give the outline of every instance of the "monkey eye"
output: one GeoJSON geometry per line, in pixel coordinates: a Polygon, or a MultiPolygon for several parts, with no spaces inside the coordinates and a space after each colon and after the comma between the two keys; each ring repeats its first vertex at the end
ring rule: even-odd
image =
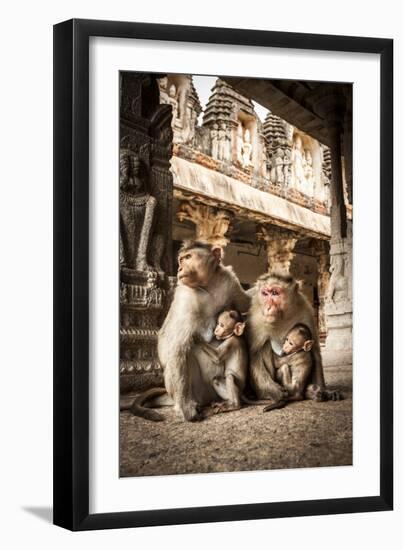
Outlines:
{"type": "Polygon", "coordinates": [[[278,296],[279,294],[280,293],[276,290],[274,288],[271,292],[272,295],[274,296],[278,296]]]}

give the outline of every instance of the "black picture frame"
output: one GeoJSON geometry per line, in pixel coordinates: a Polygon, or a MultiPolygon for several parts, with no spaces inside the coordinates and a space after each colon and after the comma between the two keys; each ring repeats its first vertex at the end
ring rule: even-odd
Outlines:
{"type": "Polygon", "coordinates": [[[393,506],[393,209],[393,39],[370,38],[232,29],[73,19],[54,26],[54,523],[70,530],[83,530],[256,519],[391,510],[393,506]],[[380,176],[381,252],[380,267],[380,489],[378,495],[351,498],[252,504],[94,514],[89,513],[89,182],[89,39],[93,36],[285,48],[381,54],[380,176]]]}

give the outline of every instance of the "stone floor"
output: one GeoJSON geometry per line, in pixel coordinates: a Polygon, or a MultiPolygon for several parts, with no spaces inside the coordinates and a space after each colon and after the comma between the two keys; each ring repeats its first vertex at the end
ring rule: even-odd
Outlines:
{"type": "Polygon", "coordinates": [[[343,401],[318,403],[307,401],[290,404],[282,409],[262,414],[262,406],[247,406],[239,411],[216,415],[198,423],[187,423],[179,421],[170,408],[162,409],[167,421],[155,423],[133,416],[128,412],[121,412],[120,439],[121,477],[136,476],[271,469],[347,465],[352,464],[352,373],[349,367],[334,367],[325,370],[326,383],[329,389],[341,389],[346,397],[343,401]]]}

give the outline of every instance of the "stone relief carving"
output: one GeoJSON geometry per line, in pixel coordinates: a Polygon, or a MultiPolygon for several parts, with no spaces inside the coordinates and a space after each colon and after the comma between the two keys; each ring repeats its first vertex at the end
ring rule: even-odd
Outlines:
{"type": "Polygon", "coordinates": [[[200,142],[196,135],[197,118],[202,109],[191,75],[174,75],[170,74],[163,77],[158,80],[160,99],[160,103],[170,105],[172,109],[172,128],[174,132],[173,141],[176,144],[194,145],[199,146],[200,142]]]}
{"type": "Polygon", "coordinates": [[[268,263],[268,269],[285,274],[290,274],[291,265],[294,258],[294,247],[299,237],[291,231],[283,230],[270,226],[261,225],[257,234],[258,238],[265,241],[268,263]]]}
{"type": "Polygon", "coordinates": [[[221,123],[218,130],[218,159],[224,161],[230,160],[229,138],[227,135],[227,129],[225,123],[221,123]]]}
{"type": "Polygon", "coordinates": [[[170,238],[173,188],[172,175],[169,168],[172,151],[172,100],[165,97],[168,81],[162,77],[158,84],[154,77],[138,73],[123,73],[121,90],[122,96],[120,124],[121,141],[120,158],[120,228],[121,245],[120,298],[121,325],[120,330],[120,357],[121,391],[139,390],[162,383],[162,374],[156,351],[157,336],[164,314],[169,306],[169,296],[172,254],[167,244],[170,238]],[[161,98],[167,102],[161,106],[161,98]]]}
{"type": "Polygon", "coordinates": [[[313,163],[311,151],[308,149],[306,149],[304,159],[305,159],[304,172],[304,190],[307,195],[312,196],[314,188],[313,167],[313,163]]]}
{"type": "Polygon", "coordinates": [[[169,89],[169,93],[168,104],[171,105],[172,109],[172,115],[174,124],[178,124],[180,121],[178,120],[179,116],[179,105],[177,99],[176,86],[172,83],[169,89]]]}
{"type": "Polygon", "coordinates": [[[241,122],[239,122],[237,128],[236,152],[236,157],[238,162],[242,165],[243,160],[242,156],[243,148],[243,126],[241,122]]]}
{"type": "Polygon", "coordinates": [[[292,185],[291,184],[291,150],[287,147],[284,154],[283,165],[284,183],[288,186],[292,185]]]}
{"type": "Polygon", "coordinates": [[[195,224],[196,228],[196,238],[224,248],[228,243],[228,238],[225,236],[229,228],[233,216],[232,212],[197,203],[190,201],[183,201],[180,205],[177,215],[179,221],[188,220],[195,224]]]}
{"type": "Polygon", "coordinates": [[[141,161],[138,155],[128,149],[121,149],[120,154],[120,223],[123,263],[128,268],[140,271],[147,271],[152,268],[148,263],[148,250],[151,238],[151,234],[156,204],[156,199],[147,192],[144,176],[140,176],[141,161]]]}
{"type": "Polygon", "coordinates": [[[348,281],[345,275],[345,261],[341,253],[336,255],[332,255],[330,261],[331,262],[329,270],[331,275],[330,276],[327,298],[327,302],[336,303],[343,302],[348,299],[348,281]]]}
{"type": "Polygon", "coordinates": [[[295,186],[302,191],[305,178],[305,154],[302,146],[302,142],[301,137],[297,135],[293,145],[292,153],[291,158],[294,175],[295,186]]]}
{"type": "Polygon", "coordinates": [[[174,144],[181,145],[174,153],[185,159],[202,164],[264,191],[273,192],[292,201],[312,208],[320,213],[325,212],[329,205],[329,192],[328,178],[324,178],[322,183],[321,168],[318,164],[321,160],[320,145],[316,142],[311,149],[312,138],[270,112],[262,123],[254,109],[253,103],[247,98],[240,95],[221,79],[217,79],[205,108],[202,123],[197,122],[202,109],[191,75],[170,74],[159,79],[160,102],[171,106],[173,113],[174,144]],[[219,165],[210,161],[207,157],[224,162],[219,165]]]}
{"type": "Polygon", "coordinates": [[[169,104],[169,95],[167,90],[168,86],[168,78],[165,76],[158,80],[159,85],[160,97],[160,103],[163,104],[169,104]]]}
{"type": "Polygon", "coordinates": [[[273,160],[273,165],[271,171],[271,181],[276,184],[284,183],[284,174],[283,170],[284,162],[284,154],[283,150],[279,148],[276,152],[275,156],[273,160]]]}
{"type": "Polygon", "coordinates": [[[248,168],[252,165],[251,161],[252,153],[252,147],[250,133],[249,129],[246,129],[244,133],[243,139],[242,150],[242,165],[244,168],[248,168]]]}
{"type": "Polygon", "coordinates": [[[210,129],[211,145],[211,155],[214,159],[218,159],[219,149],[218,145],[219,143],[218,138],[219,140],[218,133],[218,124],[214,124],[211,130],[210,129]]]}

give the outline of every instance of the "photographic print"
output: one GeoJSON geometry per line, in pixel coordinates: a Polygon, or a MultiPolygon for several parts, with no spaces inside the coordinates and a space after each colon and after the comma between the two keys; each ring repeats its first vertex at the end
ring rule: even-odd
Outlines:
{"type": "Polygon", "coordinates": [[[393,43],[392,39],[90,20],[68,20],[54,26],[54,523],[72,531],[393,510],[393,43]]]}
{"type": "Polygon", "coordinates": [[[236,77],[120,72],[120,477],[352,465],[352,84],[236,77]]]}

